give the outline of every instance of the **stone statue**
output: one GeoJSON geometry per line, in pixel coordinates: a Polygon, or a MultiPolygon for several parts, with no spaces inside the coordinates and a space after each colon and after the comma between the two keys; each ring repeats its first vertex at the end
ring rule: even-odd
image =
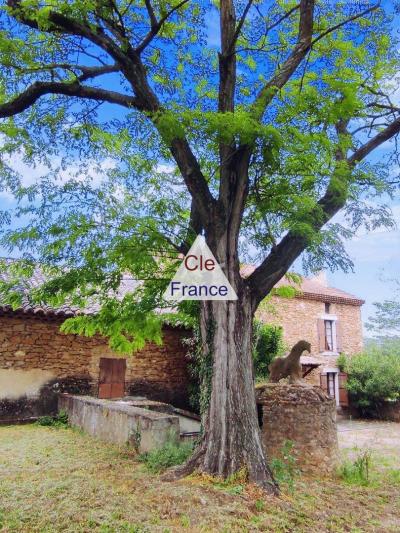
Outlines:
{"type": "Polygon", "coordinates": [[[300,357],[304,351],[308,351],[310,354],[311,348],[310,343],[304,340],[299,340],[292,348],[289,354],[285,357],[276,358],[269,366],[270,376],[270,382],[275,383],[279,382],[279,380],[284,378],[289,377],[289,383],[294,384],[300,384],[303,382],[302,369],[300,362],[300,357]]]}

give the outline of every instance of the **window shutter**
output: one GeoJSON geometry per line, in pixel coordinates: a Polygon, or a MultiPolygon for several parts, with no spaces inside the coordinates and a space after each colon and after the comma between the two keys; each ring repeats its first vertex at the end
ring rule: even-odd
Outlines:
{"type": "Polygon", "coordinates": [[[317,322],[318,334],[319,352],[321,352],[325,351],[325,323],[323,319],[318,319],[317,322]]]}
{"type": "Polygon", "coordinates": [[[341,353],[343,349],[342,346],[342,324],[340,320],[337,320],[336,323],[336,346],[337,352],[341,353]]]}
{"type": "Polygon", "coordinates": [[[342,407],[346,407],[349,405],[348,392],[346,388],[347,376],[347,374],[343,372],[338,373],[339,385],[339,405],[342,407]]]}
{"type": "Polygon", "coordinates": [[[328,378],[327,374],[320,374],[320,385],[323,390],[327,393],[328,393],[328,378]]]}

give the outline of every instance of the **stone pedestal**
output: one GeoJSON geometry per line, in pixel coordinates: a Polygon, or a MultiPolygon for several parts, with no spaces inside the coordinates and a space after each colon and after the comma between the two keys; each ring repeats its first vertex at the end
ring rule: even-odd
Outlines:
{"type": "Polygon", "coordinates": [[[257,390],[257,401],[260,412],[260,418],[263,441],[268,457],[277,458],[282,457],[282,449],[288,439],[293,442],[293,453],[297,460],[297,466],[302,472],[323,475],[329,475],[337,468],[338,450],[335,401],[328,396],[320,387],[270,383],[257,390]]]}

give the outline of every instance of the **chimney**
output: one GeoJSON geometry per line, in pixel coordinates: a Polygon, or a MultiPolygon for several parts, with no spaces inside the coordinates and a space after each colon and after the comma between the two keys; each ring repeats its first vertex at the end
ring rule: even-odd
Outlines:
{"type": "Polygon", "coordinates": [[[315,276],[311,278],[311,280],[316,282],[325,287],[328,287],[328,283],[327,276],[325,271],[321,270],[315,276]]]}

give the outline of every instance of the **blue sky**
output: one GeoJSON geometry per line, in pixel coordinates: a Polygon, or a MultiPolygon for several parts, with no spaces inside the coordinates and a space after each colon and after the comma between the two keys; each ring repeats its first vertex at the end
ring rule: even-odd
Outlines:
{"type": "MultiPolygon", "coordinates": [[[[357,237],[346,243],[346,249],[354,264],[354,273],[346,274],[342,272],[328,273],[328,280],[330,285],[347,291],[367,301],[362,310],[364,322],[374,313],[373,302],[392,297],[393,287],[385,278],[400,277],[399,271],[400,263],[400,193],[397,197],[389,202],[393,212],[394,218],[397,224],[396,228],[389,230],[382,228],[370,233],[360,233],[357,237]]],[[[217,18],[210,15],[208,22],[208,36],[209,46],[218,47],[219,41],[219,30],[217,18]]],[[[18,162],[18,168],[24,175],[26,184],[32,183],[35,179],[41,175],[41,169],[32,170],[18,162]]],[[[0,193],[0,210],[8,210],[14,205],[11,197],[0,193]]],[[[386,146],[382,146],[374,155],[374,161],[378,160],[384,154],[386,146]]],[[[0,255],[7,255],[7,251],[0,249],[0,255]]],[[[400,92],[394,100],[400,103],[400,92]]]]}
{"type": "Polygon", "coordinates": [[[364,322],[374,311],[373,302],[391,298],[393,294],[393,285],[383,279],[399,277],[400,263],[400,202],[393,202],[392,206],[397,223],[397,228],[391,231],[382,229],[372,233],[362,235],[346,243],[346,248],[354,263],[354,273],[346,274],[342,272],[328,273],[329,284],[354,294],[367,301],[362,308],[362,315],[364,322]]]}

